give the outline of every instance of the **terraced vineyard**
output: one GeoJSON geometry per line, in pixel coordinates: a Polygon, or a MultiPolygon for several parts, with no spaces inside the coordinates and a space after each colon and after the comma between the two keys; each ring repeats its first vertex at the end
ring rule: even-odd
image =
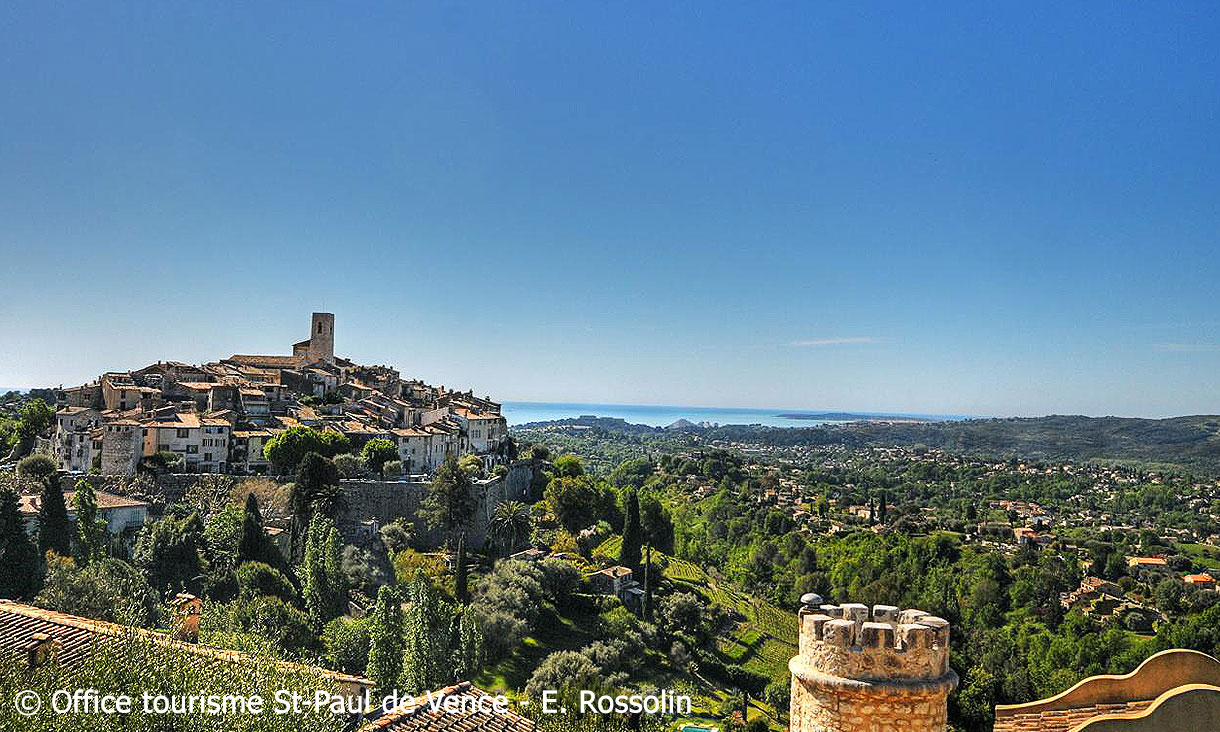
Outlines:
{"type": "MultiPolygon", "coordinates": [[[[765,601],[738,591],[715,579],[695,563],[654,552],[654,562],[664,566],[664,576],[674,582],[685,591],[693,592],[710,602],[735,612],[741,619],[730,633],[718,639],[718,648],[725,656],[728,662],[738,664],[751,671],[779,681],[786,678],[788,661],[797,651],[798,631],[795,613],[788,612],[765,601]]],[[[620,537],[613,537],[594,550],[594,556],[612,560],[617,558],[621,542],[620,537]]]]}

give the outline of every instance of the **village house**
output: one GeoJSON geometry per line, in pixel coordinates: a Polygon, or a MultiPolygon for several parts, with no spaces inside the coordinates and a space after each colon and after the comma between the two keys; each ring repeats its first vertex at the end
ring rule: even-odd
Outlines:
{"type": "Polygon", "coordinates": [[[633,579],[633,573],[630,568],[615,565],[593,573],[588,576],[590,587],[595,594],[610,595],[617,597],[627,607],[634,610],[642,608],[644,591],[640,583],[633,579]]]}
{"type": "Polygon", "coordinates": [[[1188,574],[1183,579],[1186,583],[1203,590],[1216,590],[1216,581],[1214,577],[1206,572],[1195,574],[1188,574]]]}
{"type": "MultiPolygon", "coordinates": [[[[98,508],[98,515],[106,524],[107,530],[112,534],[117,536],[128,530],[136,530],[144,526],[150,504],[144,501],[101,491],[94,492],[98,508]]],[[[37,520],[41,507],[42,498],[40,494],[25,494],[20,497],[19,510],[24,522],[27,533],[33,535],[37,527],[37,520]]],[[[76,491],[69,490],[63,493],[68,512],[69,521],[74,524],[76,516],[74,505],[76,491]]]]}
{"type": "Polygon", "coordinates": [[[396,444],[401,461],[412,470],[433,471],[448,457],[471,451],[485,455],[489,463],[497,459],[508,432],[499,405],[489,399],[405,379],[389,366],[364,366],[333,355],[334,315],[313,313],[310,339],[294,344],[292,356],[238,355],[199,367],[166,360],[131,372],[106,372],[94,383],[60,390],[53,453],[62,470],[87,471],[95,467],[107,475],[132,475],[142,458],[169,451],[181,457],[179,469],[185,472],[253,474],[271,469],[264,455],[265,444],[281,431],[297,425],[346,434],[357,451],[368,439],[387,438],[396,444]]]}
{"type": "Polygon", "coordinates": [[[1162,569],[1167,567],[1167,560],[1163,557],[1128,557],[1128,567],[1133,569],[1138,568],[1158,568],[1162,569]]]}
{"type": "Polygon", "coordinates": [[[53,443],[53,455],[62,469],[74,472],[88,471],[92,466],[94,451],[93,433],[101,423],[101,414],[98,410],[88,407],[68,407],[56,412],[56,431],[53,443]]]}

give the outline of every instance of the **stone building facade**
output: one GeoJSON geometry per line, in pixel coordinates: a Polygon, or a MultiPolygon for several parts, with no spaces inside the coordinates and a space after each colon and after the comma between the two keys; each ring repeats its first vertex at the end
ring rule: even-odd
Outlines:
{"type": "Polygon", "coordinates": [[[894,606],[853,604],[825,605],[814,595],[800,611],[799,652],[788,664],[792,675],[790,722],[791,732],[943,732],[947,726],[947,697],[959,680],[949,665],[949,622],[918,610],[899,610],[894,606]]]}

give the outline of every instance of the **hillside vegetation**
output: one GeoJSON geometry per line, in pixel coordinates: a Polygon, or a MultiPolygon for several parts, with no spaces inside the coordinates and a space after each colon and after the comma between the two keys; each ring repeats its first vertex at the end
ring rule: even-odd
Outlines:
{"type": "Polygon", "coordinates": [[[1034,418],[979,419],[956,422],[933,422],[857,423],[852,425],[802,428],[722,427],[706,431],[707,438],[732,440],[749,439],[777,445],[821,445],[840,444],[859,447],[892,445],[937,448],[956,453],[1053,461],[1121,460],[1180,467],[1220,475],[1220,416],[1206,415],[1156,419],[1054,415],[1034,418]]]}

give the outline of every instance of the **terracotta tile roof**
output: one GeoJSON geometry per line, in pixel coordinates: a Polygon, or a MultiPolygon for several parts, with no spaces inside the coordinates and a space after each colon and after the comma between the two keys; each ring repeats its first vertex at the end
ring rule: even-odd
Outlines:
{"type": "MultiPolygon", "coordinates": [[[[151,506],[148,502],[95,490],[95,495],[99,509],[146,507],[151,506]]],[[[37,494],[27,494],[20,496],[19,509],[22,514],[37,514],[41,506],[41,496],[37,494]]],[[[65,503],[70,511],[74,510],[72,506],[76,491],[64,491],[64,497],[65,503]]]]}
{"type": "Polygon", "coordinates": [[[176,384],[179,386],[186,389],[201,390],[210,390],[219,386],[223,386],[222,384],[211,382],[193,382],[183,381],[176,384]]]}
{"type": "MultiPolygon", "coordinates": [[[[97,640],[129,638],[133,633],[141,638],[201,656],[233,663],[255,665],[267,663],[266,659],[257,658],[241,652],[200,644],[175,640],[163,633],[70,615],[7,600],[0,599],[0,657],[26,653],[37,642],[33,634],[44,633],[59,644],[58,657],[61,664],[69,666],[79,663],[88,658],[97,640]]],[[[272,661],[285,670],[317,673],[334,682],[372,688],[374,681],[325,669],[282,661],[272,661]]]]}
{"type": "Polygon", "coordinates": [[[533,732],[536,728],[534,722],[510,710],[502,713],[491,710],[491,696],[468,682],[463,682],[434,692],[411,700],[362,728],[362,732],[533,732]],[[444,700],[453,700],[449,704],[460,705],[461,711],[446,711],[444,700]]]}
{"type": "Polygon", "coordinates": [[[1146,708],[1152,703],[1151,699],[1124,703],[1102,704],[1072,709],[1037,712],[1026,714],[1017,714],[1010,717],[997,719],[994,728],[994,732],[1067,732],[1096,717],[1105,714],[1135,712],[1146,708]]]}

